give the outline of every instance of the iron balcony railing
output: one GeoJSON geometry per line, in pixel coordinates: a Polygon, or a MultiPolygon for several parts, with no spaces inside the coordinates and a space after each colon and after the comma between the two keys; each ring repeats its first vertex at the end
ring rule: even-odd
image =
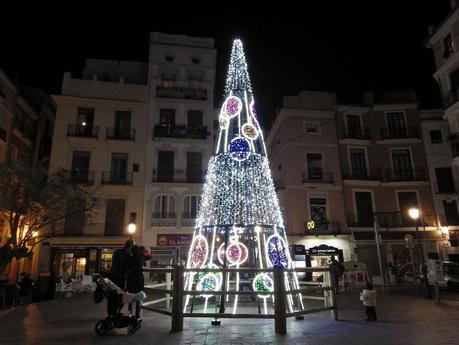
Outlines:
{"type": "Polygon", "coordinates": [[[418,169],[414,170],[413,169],[409,169],[407,170],[388,170],[385,172],[384,181],[388,182],[411,181],[426,181],[427,179],[427,175],[425,170],[418,169]]]}
{"type": "Polygon", "coordinates": [[[78,124],[69,124],[68,127],[67,136],[72,137],[78,137],[93,138],[97,139],[98,137],[98,128],[97,126],[93,126],[78,124]]]}
{"type": "Polygon", "coordinates": [[[348,139],[367,140],[371,140],[370,130],[367,128],[364,128],[360,129],[347,129],[343,135],[343,139],[348,139]]]}
{"type": "Polygon", "coordinates": [[[114,140],[118,140],[135,141],[135,136],[136,132],[135,129],[121,129],[110,127],[108,127],[106,131],[106,139],[114,140]]]}
{"type": "Polygon", "coordinates": [[[176,215],[174,212],[169,212],[165,213],[153,213],[152,216],[151,221],[151,225],[156,226],[176,226],[177,222],[176,215]]]}
{"type": "Polygon", "coordinates": [[[175,183],[203,183],[206,175],[206,171],[198,172],[192,172],[184,170],[163,171],[159,170],[153,170],[152,178],[152,182],[175,183]]]}
{"type": "Polygon", "coordinates": [[[402,139],[419,138],[419,136],[418,131],[416,127],[404,127],[400,128],[386,128],[381,130],[381,135],[382,139],[402,139]]]}
{"type": "Polygon", "coordinates": [[[71,169],[73,170],[69,170],[65,171],[66,177],[70,182],[80,184],[93,185],[94,183],[94,178],[95,174],[94,171],[85,170],[77,169],[71,169]]]}
{"type": "Polygon", "coordinates": [[[133,177],[132,172],[120,171],[115,170],[111,171],[107,171],[103,172],[102,177],[102,184],[109,185],[132,185],[133,177]]]}
{"type": "Polygon", "coordinates": [[[454,194],[458,192],[455,186],[453,181],[451,181],[451,183],[443,185],[439,185],[438,183],[433,183],[434,191],[437,194],[454,194]]]}
{"type": "Polygon", "coordinates": [[[405,212],[379,212],[375,214],[377,220],[380,227],[388,228],[397,227],[415,227],[417,223],[418,228],[422,230],[423,226],[434,227],[437,223],[435,217],[432,215],[422,215],[417,222],[410,218],[408,214],[408,210],[405,212]]]}
{"type": "Polygon", "coordinates": [[[305,228],[306,234],[312,235],[335,234],[340,234],[341,232],[340,222],[333,222],[324,220],[320,221],[309,220],[309,221],[304,222],[304,226],[305,228]]]}
{"type": "Polygon", "coordinates": [[[374,181],[378,181],[382,179],[381,172],[378,170],[353,170],[351,171],[346,171],[342,173],[343,179],[344,180],[363,180],[374,181]]]}
{"type": "Polygon", "coordinates": [[[187,126],[183,125],[173,126],[166,126],[158,124],[154,126],[153,136],[157,138],[173,138],[196,139],[201,139],[205,140],[209,134],[207,130],[207,126],[187,126]]]}
{"type": "Polygon", "coordinates": [[[196,214],[192,214],[186,213],[184,214],[182,214],[182,226],[194,226],[196,222],[196,214]]]}
{"type": "Polygon", "coordinates": [[[333,183],[333,177],[332,173],[325,172],[319,171],[312,170],[304,172],[302,177],[303,183],[333,183]]]}

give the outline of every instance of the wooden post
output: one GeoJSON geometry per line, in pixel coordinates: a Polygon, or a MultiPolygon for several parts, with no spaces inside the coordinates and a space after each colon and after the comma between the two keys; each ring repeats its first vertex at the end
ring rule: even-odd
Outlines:
{"type": "Polygon", "coordinates": [[[173,273],[174,274],[173,281],[173,293],[172,308],[171,327],[171,331],[174,332],[183,331],[183,301],[184,281],[183,277],[184,273],[183,270],[183,266],[175,265],[173,273]]]}
{"type": "Polygon", "coordinates": [[[275,332],[278,334],[286,334],[286,300],[284,278],[284,272],[282,268],[274,268],[274,291],[275,301],[274,305],[275,327],[275,332]]]}
{"type": "Polygon", "coordinates": [[[335,321],[338,321],[337,299],[336,292],[337,283],[336,279],[335,270],[336,269],[332,268],[329,273],[331,284],[330,283],[331,289],[330,294],[331,306],[334,308],[330,311],[332,316],[335,321]]]}
{"type": "MultiPolygon", "coordinates": [[[[170,272],[166,272],[166,289],[169,290],[170,290],[172,285],[171,283],[172,273],[170,272]]],[[[166,294],[166,309],[169,310],[170,308],[170,304],[171,296],[170,294],[166,294]]],[[[168,268],[171,268],[171,266],[168,266],[168,268]]]]}

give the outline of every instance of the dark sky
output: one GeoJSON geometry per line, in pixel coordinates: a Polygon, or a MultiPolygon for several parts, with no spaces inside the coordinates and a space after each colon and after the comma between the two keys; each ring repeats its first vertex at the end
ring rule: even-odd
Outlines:
{"type": "Polygon", "coordinates": [[[205,14],[204,4],[195,3],[195,8],[178,10],[178,2],[170,9],[155,7],[158,2],[152,1],[137,5],[132,0],[121,6],[114,1],[92,3],[65,1],[59,6],[47,6],[40,2],[33,8],[25,3],[2,13],[0,66],[21,83],[42,88],[51,93],[59,93],[63,71],[77,71],[84,67],[84,57],[112,59],[147,60],[149,32],[156,31],[215,37],[218,51],[216,101],[220,102],[232,37],[239,36],[244,40],[254,91],[265,125],[269,126],[283,95],[295,94],[303,89],[330,90],[346,96],[353,96],[366,91],[374,91],[378,94],[395,90],[415,89],[424,108],[439,105],[436,85],[432,77],[433,63],[430,51],[423,46],[429,24],[438,24],[449,11],[449,0],[347,1],[304,1],[302,6],[278,2],[269,8],[247,9],[244,2],[221,2],[217,9],[205,8],[215,14],[205,14]]]}

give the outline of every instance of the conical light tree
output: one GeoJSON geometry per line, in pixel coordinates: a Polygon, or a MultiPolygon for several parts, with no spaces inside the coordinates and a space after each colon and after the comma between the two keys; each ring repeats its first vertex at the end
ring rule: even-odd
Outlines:
{"type": "MultiPolygon", "coordinates": [[[[210,159],[200,207],[187,262],[187,268],[223,268],[234,269],[246,267],[263,268],[292,268],[285,229],[269,166],[263,134],[258,121],[247,65],[241,40],[235,39],[233,43],[225,89],[225,98],[219,116],[219,131],[214,155],[210,159]]],[[[248,281],[251,289],[259,293],[257,298],[264,303],[264,312],[267,313],[267,304],[271,299],[271,295],[265,292],[272,292],[274,287],[272,274],[268,273],[256,273],[242,277],[239,272],[187,273],[185,281],[185,290],[209,291],[209,295],[193,298],[187,297],[185,305],[192,312],[199,299],[203,297],[205,310],[212,291],[240,291],[242,287],[241,280],[248,281]]],[[[226,307],[231,307],[234,314],[238,310],[238,294],[226,298],[216,297],[216,301],[220,306],[220,312],[224,312],[226,307]]],[[[287,300],[290,311],[302,309],[301,294],[291,294],[287,300]]],[[[286,290],[299,289],[298,281],[295,273],[285,273],[286,290]]]]}

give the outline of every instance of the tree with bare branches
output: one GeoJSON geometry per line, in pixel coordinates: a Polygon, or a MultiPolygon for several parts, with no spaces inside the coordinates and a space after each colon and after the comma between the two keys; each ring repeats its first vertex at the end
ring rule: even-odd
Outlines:
{"type": "Polygon", "coordinates": [[[64,229],[64,220],[68,217],[81,217],[85,223],[91,222],[97,202],[93,191],[80,184],[71,183],[65,170],[58,170],[48,174],[45,161],[33,166],[23,161],[12,161],[0,165],[0,215],[3,219],[6,242],[0,248],[0,275],[13,259],[32,258],[34,248],[42,241],[62,233],[64,229]]]}

